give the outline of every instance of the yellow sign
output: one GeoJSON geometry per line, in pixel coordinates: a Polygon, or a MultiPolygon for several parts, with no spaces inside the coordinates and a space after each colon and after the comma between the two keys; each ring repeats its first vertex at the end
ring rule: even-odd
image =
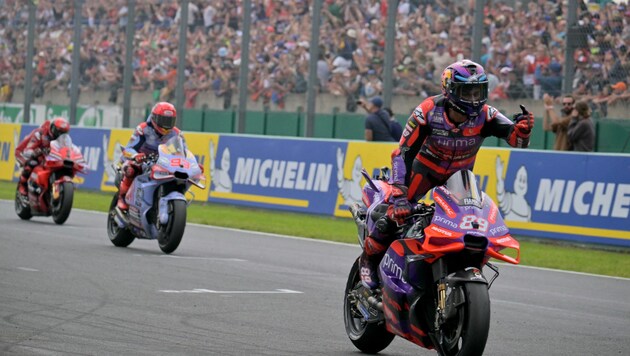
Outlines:
{"type": "Polygon", "coordinates": [[[15,158],[15,149],[19,143],[20,133],[21,128],[19,124],[0,123],[0,179],[10,181],[14,178],[20,176],[21,169],[17,164],[15,158]]]}
{"type": "Polygon", "coordinates": [[[193,185],[190,190],[194,195],[194,200],[203,202],[207,201],[211,187],[211,182],[212,172],[211,161],[219,141],[219,134],[199,133],[185,132],[184,135],[187,147],[195,156],[199,165],[204,167],[205,182],[206,188],[203,190],[193,185]]]}
{"type": "Polygon", "coordinates": [[[356,202],[361,203],[362,199],[362,189],[366,182],[361,173],[362,168],[365,168],[371,177],[378,173],[382,167],[391,167],[391,153],[398,145],[394,143],[354,142],[349,142],[345,155],[340,148],[337,153],[337,175],[336,179],[339,191],[335,208],[334,215],[341,217],[352,217],[347,207],[356,202]]]}
{"type": "Polygon", "coordinates": [[[107,159],[104,163],[105,168],[101,185],[101,190],[104,191],[116,192],[117,190],[114,183],[115,182],[116,170],[115,166],[119,163],[122,155],[122,148],[126,146],[130,139],[134,131],[130,129],[112,129],[109,137],[109,141],[105,142],[107,136],[103,135],[103,146],[107,153],[107,159]]]}

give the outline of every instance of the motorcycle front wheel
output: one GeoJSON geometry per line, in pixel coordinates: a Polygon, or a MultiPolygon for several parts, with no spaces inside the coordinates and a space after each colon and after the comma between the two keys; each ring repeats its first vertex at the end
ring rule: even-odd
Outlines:
{"type": "Polygon", "coordinates": [[[73,203],[74,185],[70,182],[65,182],[60,185],[59,197],[56,199],[51,198],[52,216],[55,223],[60,225],[64,223],[68,218],[70,214],[72,207],[73,203]]]}
{"type": "Polygon", "coordinates": [[[18,216],[19,217],[23,220],[28,220],[32,218],[32,215],[30,207],[27,200],[29,198],[22,197],[18,190],[16,190],[15,203],[14,201],[15,207],[15,211],[18,216]]]}
{"type": "Polygon", "coordinates": [[[481,283],[467,283],[456,286],[464,293],[465,302],[457,308],[457,312],[444,323],[440,328],[443,339],[442,348],[444,352],[443,355],[451,356],[462,355],[482,355],[485,347],[488,336],[490,323],[490,304],[487,284],[481,283]]]}
{"type": "Polygon", "coordinates": [[[367,323],[364,318],[358,310],[355,304],[351,302],[351,294],[353,290],[361,287],[359,269],[359,259],[357,259],[351,269],[347,282],[344,295],[344,319],[346,331],[349,338],[355,346],[364,353],[375,354],[386,348],[393,340],[395,336],[387,330],[384,322],[372,323],[367,323]]]}
{"type": "Polygon", "coordinates": [[[187,206],[185,201],[181,200],[172,200],[168,202],[168,216],[169,216],[167,224],[163,225],[157,222],[159,247],[164,253],[169,254],[175,251],[179,245],[182,239],[186,225],[187,206]]]}
{"type": "Polygon", "coordinates": [[[116,211],[116,207],[118,200],[118,193],[116,193],[113,198],[109,209],[107,222],[107,226],[108,236],[110,240],[115,246],[120,247],[126,247],[132,243],[135,237],[128,228],[120,228],[117,223],[115,219],[117,213],[116,211]]]}

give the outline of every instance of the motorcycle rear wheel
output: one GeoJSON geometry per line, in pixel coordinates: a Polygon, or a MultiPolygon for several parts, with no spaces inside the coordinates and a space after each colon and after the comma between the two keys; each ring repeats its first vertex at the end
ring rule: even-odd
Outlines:
{"type": "Polygon", "coordinates": [[[374,323],[367,323],[363,317],[355,317],[353,310],[354,307],[349,300],[349,295],[351,291],[360,286],[359,259],[357,259],[351,269],[345,290],[344,297],[344,320],[347,335],[355,346],[364,353],[375,354],[386,348],[393,340],[395,336],[387,330],[384,322],[374,323]]]}
{"type": "Polygon", "coordinates": [[[74,185],[70,182],[64,182],[60,187],[59,198],[55,200],[51,199],[52,216],[55,223],[60,225],[64,223],[68,218],[72,209],[73,201],[74,185]]]}
{"type": "Polygon", "coordinates": [[[134,241],[135,237],[129,229],[125,228],[120,228],[117,223],[115,219],[116,213],[116,207],[118,200],[118,193],[116,193],[113,198],[109,209],[107,222],[107,226],[108,236],[113,245],[120,247],[126,247],[134,241]]]}
{"type": "Polygon", "coordinates": [[[18,190],[16,190],[15,203],[15,211],[18,216],[19,217],[23,220],[30,220],[32,217],[32,215],[30,207],[28,203],[24,204],[23,199],[24,199],[20,194],[18,190]]]}
{"type": "Polygon", "coordinates": [[[480,283],[467,283],[457,287],[463,289],[465,297],[465,302],[459,309],[456,316],[452,317],[442,328],[444,355],[450,356],[463,355],[482,355],[487,341],[490,323],[490,303],[487,285],[480,283]]]}
{"type": "Polygon", "coordinates": [[[186,219],[187,209],[186,202],[182,200],[172,200],[168,203],[169,207],[169,218],[166,225],[162,225],[157,221],[158,233],[158,241],[160,249],[165,253],[169,254],[175,251],[179,245],[182,239],[186,225],[186,219]]]}

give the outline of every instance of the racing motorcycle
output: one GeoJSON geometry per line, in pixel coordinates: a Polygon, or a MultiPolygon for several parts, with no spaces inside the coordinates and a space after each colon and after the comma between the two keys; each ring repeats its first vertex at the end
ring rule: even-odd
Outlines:
{"type": "MultiPolygon", "coordinates": [[[[181,136],[174,136],[164,143],[159,145],[157,154],[149,154],[141,164],[142,173],[135,178],[125,197],[129,207],[128,212],[122,214],[116,207],[118,199],[118,191],[114,196],[110,205],[107,224],[109,238],[114,245],[120,247],[126,247],[132,243],[135,238],[148,239],[157,239],[161,250],[168,254],[176,250],[180,243],[184,233],[186,222],[187,207],[190,203],[185,196],[192,185],[205,189],[205,177],[193,154],[186,148],[181,136]]],[[[115,168],[117,172],[115,182],[116,187],[120,189],[120,183],[122,179],[122,165],[120,161],[115,168]]]]}
{"type": "Polygon", "coordinates": [[[45,152],[43,164],[34,167],[27,183],[28,194],[26,198],[16,190],[15,205],[16,214],[23,220],[28,220],[35,216],[51,216],[56,224],[63,224],[69,217],[73,204],[74,186],[73,179],[77,173],[87,174],[85,160],[78,147],[72,143],[71,137],[67,134],[63,134],[50,143],[50,148],[45,152]]]}
{"type": "Polygon", "coordinates": [[[379,194],[385,194],[388,188],[387,172],[374,180],[363,170],[368,183],[363,190],[365,206],[354,204],[350,209],[359,231],[358,238],[362,247],[370,225],[375,223],[390,229],[398,238],[388,248],[378,267],[380,286],[372,292],[361,284],[359,258],[355,262],[349,274],[345,291],[344,318],[347,335],[357,348],[366,353],[376,353],[386,348],[396,335],[427,349],[434,349],[441,355],[481,355],[485,347],[490,327],[490,303],[488,290],[499,274],[497,267],[488,261],[493,258],[515,264],[520,263],[520,244],[510,235],[496,204],[484,192],[480,191],[475,177],[470,170],[462,170],[452,175],[444,185],[434,188],[432,194],[435,204],[418,204],[403,224],[395,223],[379,212],[378,206],[371,206],[379,194]],[[491,278],[486,278],[483,269],[484,265],[494,272],[491,278]],[[366,208],[372,210],[368,216],[366,208]],[[369,215],[373,221],[367,221],[369,215]]]}

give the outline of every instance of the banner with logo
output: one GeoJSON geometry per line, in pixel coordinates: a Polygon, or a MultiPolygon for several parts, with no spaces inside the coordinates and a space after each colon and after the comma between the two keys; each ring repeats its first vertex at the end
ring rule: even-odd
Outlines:
{"type": "MultiPolygon", "coordinates": [[[[490,182],[489,188],[509,227],[516,234],[546,238],[554,238],[619,245],[630,246],[630,155],[601,154],[591,153],[587,154],[522,150],[511,150],[509,161],[501,162],[498,154],[494,161],[490,156],[481,169],[489,172],[493,161],[496,169],[495,180],[490,182]],[[504,176],[497,175],[504,168],[504,176]]],[[[486,150],[486,154],[492,155],[498,150],[486,150]]]]}
{"type": "MultiPolygon", "coordinates": [[[[372,177],[378,173],[381,167],[390,167],[391,152],[397,144],[333,140],[301,139],[202,133],[185,133],[186,143],[205,170],[207,189],[191,188],[195,200],[345,217],[349,217],[348,207],[355,202],[361,202],[361,191],[365,182],[360,171],[364,167],[372,177]]],[[[496,202],[510,230],[517,235],[624,246],[630,246],[630,155],[615,154],[577,153],[499,148],[482,148],[477,156],[474,171],[481,189],[496,202]]],[[[78,181],[83,188],[105,191],[116,191],[114,184],[115,172],[111,164],[117,162],[132,133],[131,129],[98,129],[73,127],[70,133],[74,143],[80,148],[87,161],[89,173],[78,181]]],[[[20,171],[14,160],[15,146],[37,126],[0,123],[0,180],[17,180],[20,171]]],[[[430,193],[425,201],[431,204],[430,193]]]]}
{"type": "Polygon", "coordinates": [[[366,183],[360,170],[365,168],[369,175],[373,177],[380,174],[381,167],[391,167],[391,153],[398,145],[393,143],[353,142],[349,142],[345,153],[340,147],[336,154],[336,170],[335,181],[338,192],[334,212],[334,216],[345,217],[351,217],[351,213],[348,209],[353,203],[362,203],[362,189],[366,183]]]}
{"type": "Polygon", "coordinates": [[[211,179],[216,173],[211,167],[211,160],[216,156],[215,151],[218,146],[219,140],[219,134],[198,133],[186,132],[185,137],[187,147],[195,156],[199,165],[203,166],[206,179],[205,183],[206,187],[204,190],[194,186],[190,189],[195,201],[208,201],[212,181],[211,179]]]}
{"type": "MultiPolygon", "coordinates": [[[[72,127],[69,134],[72,139],[73,144],[77,146],[83,155],[86,162],[87,174],[78,174],[75,178],[75,182],[85,188],[99,190],[101,181],[106,164],[106,145],[111,130],[101,129],[92,129],[72,127]]],[[[22,125],[19,141],[23,140],[30,132],[40,125],[22,125]]],[[[16,164],[13,178],[17,179],[21,170],[16,164]]]]}
{"type": "Polygon", "coordinates": [[[337,156],[339,151],[344,152],[348,143],[341,141],[308,140],[245,136],[222,135],[215,148],[211,148],[209,163],[212,179],[209,201],[312,213],[332,215],[338,192],[336,180],[337,174],[337,156]]]}
{"type": "MultiPolygon", "coordinates": [[[[24,121],[24,115],[23,104],[9,103],[0,103],[0,123],[4,122],[7,123],[20,123],[24,121]]],[[[35,124],[40,124],[44,121],[44,117],[46,112],[46,106],[41,104],[32,104],[30,107],[30,123],[35,124]]]]}
{"type": "Polygon", "coordinates": [[[103,139],[103,147],[104,157],[103,161],[104,169],[104,173],[100,179],[99,189],[103,191],[113,192],[117,191],[115,184],[116,171],[115,168],[116,163],[119,162],[122,155],[122,150],[127,144],[132,136],[133,130],[131,129],[111,129],[107,138],[107,140],[103,139]]]}
{"type": "Polygon", "coordinates": [[[19,168],[15,159],[15,149],[20,141],[20,136],[21,126],[18,124],[0,124],[0,180],[12,180],[14,172],[19,168]]]}

